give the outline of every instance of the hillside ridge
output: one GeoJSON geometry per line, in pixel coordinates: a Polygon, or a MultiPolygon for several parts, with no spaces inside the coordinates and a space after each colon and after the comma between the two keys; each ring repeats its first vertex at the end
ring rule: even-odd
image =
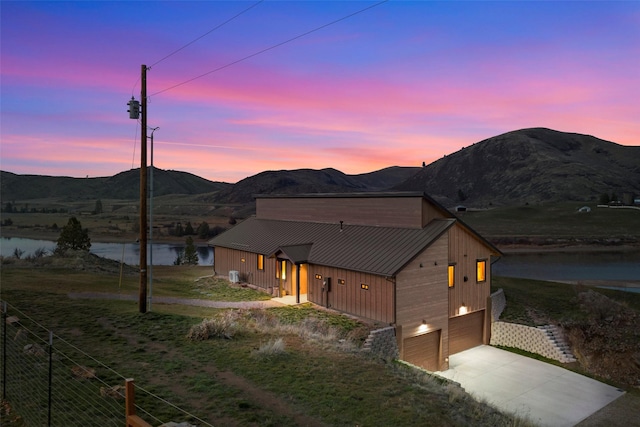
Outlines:
{"type": "MultiPolygon", "coordinates": [[[[363,174],[349,175],[333,168],[281,170],[264,171],[239,181],[234,184],[210,181],[187,172],[154,169],[154,196],[174,194],[201,195],[200,200],[211,203],[253,204],[255,194],[281,194],[367,192],[372,191],[423,191],[449,208],[461,204],[479,208],[493,206],[564,201],[595,202],[603,194],[640,194],[640,147],[622,145],[584,134],[563,132],[545,128],[528,128],[509,132],[482,140],[421,167],[394,166],[363,174]]],[[[55,197],[73,200],[107,198],[133,200],[139,198],[139,169],[132,169],[110,177],[81,178],[23,175],[2,171],[0,196],[4,202],[55,197]]]]}

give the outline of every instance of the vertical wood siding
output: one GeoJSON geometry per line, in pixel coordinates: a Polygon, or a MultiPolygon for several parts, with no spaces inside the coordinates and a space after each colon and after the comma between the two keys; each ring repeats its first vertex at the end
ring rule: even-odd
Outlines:
{"type": "MultiPolygon", "coordinates": [[[[439,366],[444,366],[444,358],[448,356],[448,282],[447,278],[448,256],[448,234],[444,234],[435,242],[405,267],[396,277],[396,324],[401,332],[403,338],[399,340],[401,347],[407,338],[440,330],[441,348],[439,354],[439,366]],[[427,325],[422,325],[424,320],[427,325]]],[[[400,349],[400,357],[404,359],[404,347],[400,349]]]]}
{"type": "Polygon", "coordinates": [[[393,323],[393,309],[394,305],[393,298],[393,283],[381,276],[330,267],[309,264],[308,269],[309,274],[308,291],[308,300],[316,304],[330,308],[364,318],[389,323],[393,323]],[[331,280],[331,289],[328,293],[322,290],[322,284],[329,276],[331,280]],[[361,289],[361,284],[368,284],[368,290],[361,289]],[[321,275],[323,279],[315,279],[316,275],[321,275]],[[339,283],[340,279],[344,280],[344,284],[339,283]]]}
{"type": "Polygon", "coordinates": [[[449,238],[449,263],[455,263],[455,286],[449,289],[449,316],[453,317],[459,314],[460,307],[464,303],[468,312],[486,309],[486,302],[490,292],[491,275],[490,262],[491,251],[488,247],[457,223],[448,230],[449,238]],[[486,280],[480,283],[476,282],[476,263],[477,259],[486,259],[486,280]],[[463,281],[466,275],[467,281],[463,281]]]}
{"type": "MultiPolygon", "coordinates": [[[[269,258],[265,256],[264,263],[264,270],[257,270],[257,254],[255,253],[219,247],[214,247],[214,258],[215,262],[214,269],[217,275],[228,275],[230,270],[235,270],[248,279],[249,283],[268,290],[271,288],[279,286],[279,282],[276,276],[276,270],[277,266],[275,258],[269,258]],[[245,262],[240,261],[244,258],[245,262]]],[[[286,277],[289,279],[290,275],[286,277]]]]}

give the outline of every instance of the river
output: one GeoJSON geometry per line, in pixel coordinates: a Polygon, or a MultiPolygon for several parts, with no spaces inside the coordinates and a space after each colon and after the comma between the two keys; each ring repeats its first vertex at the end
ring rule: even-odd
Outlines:
{"type": "MultiPolygon", "coordinates": [[[[615,281],[640,281],[640,251],[612,252],[556,252],[507,254],[491,265],[493,275],[556,281],[606,280],[615,281]]],[[[99,256],[124,262],[130,265],[137,265],[139,261],[139,243],[101,243],[92,243],[91,252],[99,256]]],[[[41,248],[51,252],[55,249],[56,243],[52,241],[1,237],[0,242],[0,255],[5,256],[12,256],[16,248],[24,251],[23,257],[31,255],[37,250],[41,248]]],[[[184,249],[184,245],[153,243],[153,265],[173,265],[179,252],[184,249]]],[[[198,249],[199,265],[213,265],[213,249],[201,245],[198,249]]]]}
{"type": "Polygon", "coordinates": [[[640,281],[640,251],[604,252],[582,251],[584,252],[554,252],[532,253],[518,253],[505,255],[492,265],[492,271],[493,275],[555,281],[607,280],[616,281],[640,281]]]}
{"type": "MultiPolygon", "coordinates": [[[[90,252],[105,258],[121,261],[129,265],[139,265],[140,252],[138,243],[108,243],[92,242],[90,252]]],[[[0,237],[0,255],[6,257],[13,256],[15,249],[23,250],[22,258],[34,254],[38,249],[45,249],[48,253],[52,253],[56,246],[56,242],[51,241],[22,238],[12,238],[0,237]]],[[[150,264],[152,256],[153,265],[173,265],[179,253],[184,249],[185,245],[173,244],[153,243],[152,248],[152,253],[148,251],[147,259],[150,264]]],[[[212,248],[205,246],[197,246],[199,265],[213,265],[213,253],[212,248]]]]}

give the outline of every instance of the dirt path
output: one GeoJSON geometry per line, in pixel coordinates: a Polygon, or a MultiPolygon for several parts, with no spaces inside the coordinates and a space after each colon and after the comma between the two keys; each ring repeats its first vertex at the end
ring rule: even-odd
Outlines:
{"type": "MultiPolygon", "coordinates": [[[[192,406],[199,409],[202,414],[206,413],[213,425],[221,425],[232,427],[248,424],[220,413],[215,414],[205,409],[209,401],[201,397],[194,396],[181,381],[177,380],[178,375],[183,380],[197,373],[204,372],[228,386],[242,391],[242,395],[257,406],[274,413],[292,419],[297,425],[312,427],[325,427],[325,424],[311,416],[305,414],[287,402],[286,398],[258,387],[247,379],[228,370],[221,370],[211,363],[204,365],[191,361],[191,367],[183,372],[172,376],[156,375],[149,380],[151,384],[165,386],[169,385],[174,392],[183,396],[189,396],[189,400],[192,406]]],[[[114,334],[127,340],[130,345],[134,346],[138,344],[139,337],[127,330],[118,329],[106,319],[102,318],[97,320],[101,326],[114,334]]],[[[145,344],[148,349],[165,354],[165,358],[176,361],[180,360],[184,361],[184,356],[174,349],[162,343],[154,342],[145,344]]]]}
{"type": "MultiPolygon", "coordinates": [[[[169,297],[153,297],[153,302],[163,304],[172,304],[196,306],[215,308],[239,308],[248,309],[261,308],[282,307],[283,304],[272,300],[258,301],[242,301],[238,302],[230,301],[219,301],[196,299],[169,297]]],[[[68,293],[69,298],[74,299],[105,299],[116,300],[135,301],[139,298],[135,295],[111,293],[81,292],[68,293]]]]}

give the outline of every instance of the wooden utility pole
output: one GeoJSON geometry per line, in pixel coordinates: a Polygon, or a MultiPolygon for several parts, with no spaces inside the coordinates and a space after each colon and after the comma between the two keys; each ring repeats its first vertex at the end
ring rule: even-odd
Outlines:
{"type": "Polygon", "coordinates": [[[147,210],[147,118],[148,114],[147,105],[147,88],[146,75],[147,69],[146,65],[141,65],[141,111],[142,115],[141,124],[141,156],[140,179],[140,236],[139,240],[140,258],[139,264],[140,270],[139,303],[139,313],[146,313],[147,309],[147,210]]]}

